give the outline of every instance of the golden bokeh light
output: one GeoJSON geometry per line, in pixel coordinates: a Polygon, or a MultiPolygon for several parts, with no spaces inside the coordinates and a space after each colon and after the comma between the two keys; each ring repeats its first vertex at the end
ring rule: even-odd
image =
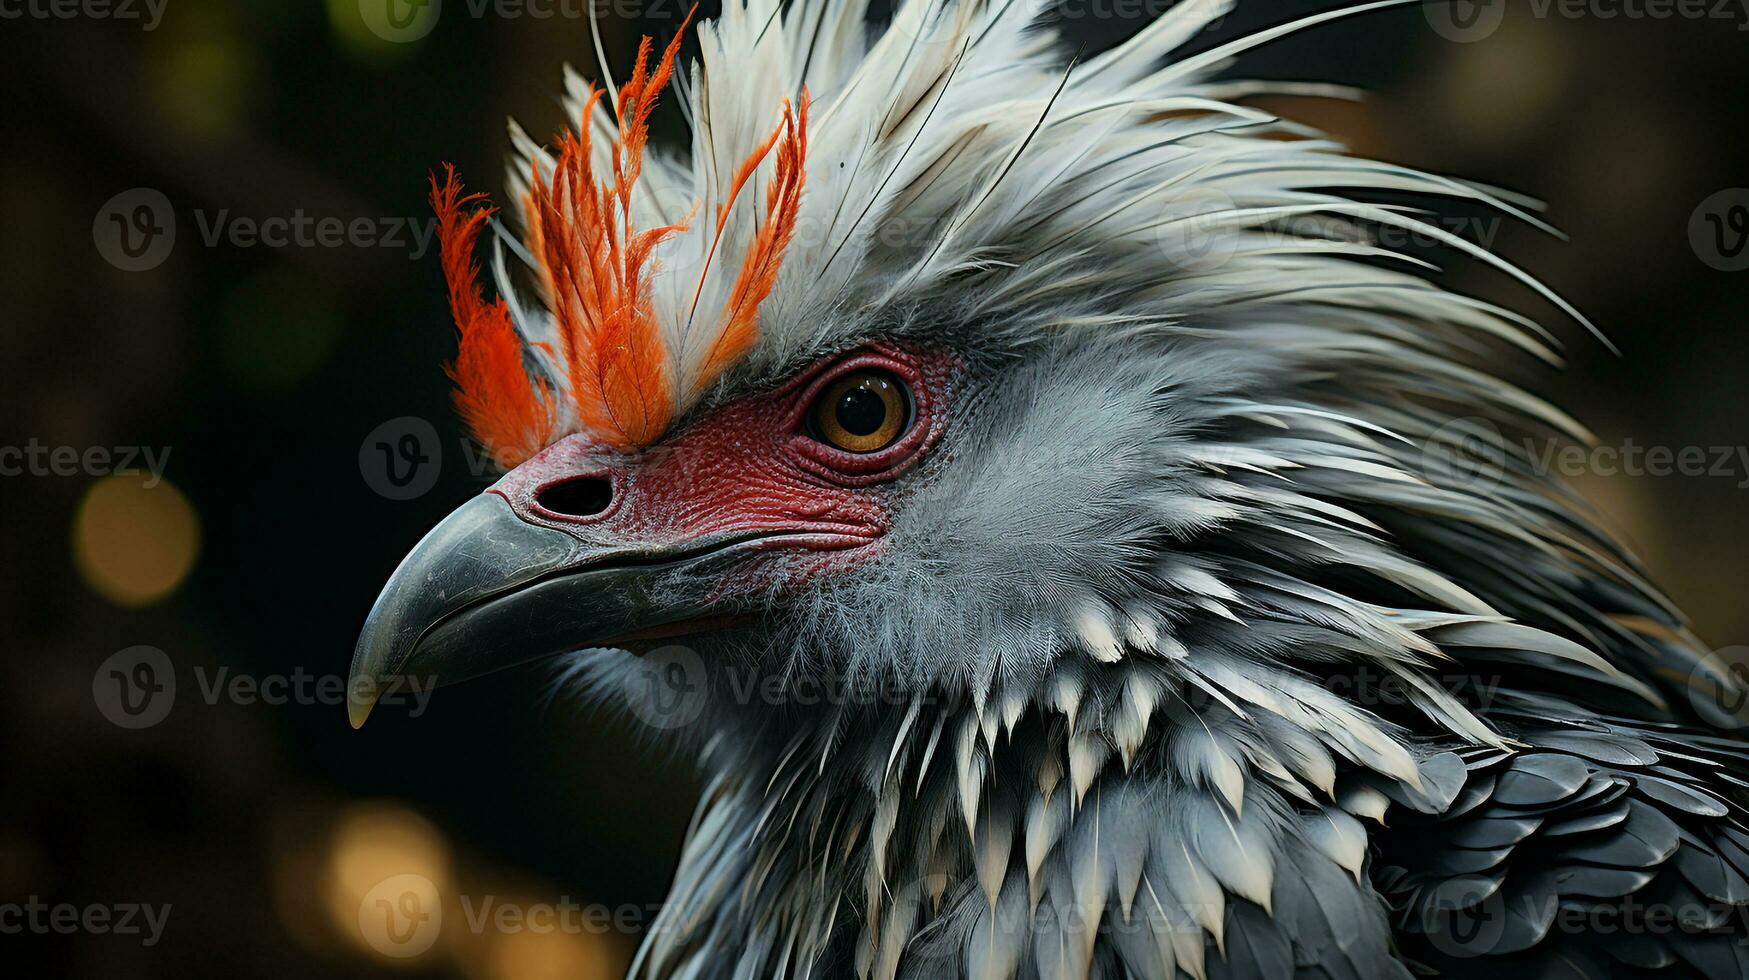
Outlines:
{"type": "Polygon", "coordinates": [[[417,963],[442,929],[441,915],[451,890],[449,847],[439,831],[426,820],[406,807],[384,803],[362,803],[347,809],[336,823],[326,865],[326,901],[331,927],[353,947],[389,962],[417,963]],[[381,935],[367,926],[371,907],[380,902],[390,903],[385,915],[406,911],[397,906],[404,901],[415,907],[407,922],[391,923],[381,935]]]}
{"type": "Polygon", "coordinates": [[[530,928],[495,933],[491,938],[488,955],[478,980],[608,980],[623,975],[627,964],[613,937],[578,927],[577,921],[569,921],[562,927],[540,931],[530,928]]]}
{"type": "Polygon", "coordinates": [[[324,893],[327,883],[325,864],[329,841],[312,826],[313,814],[294,809],[292,813],[276,815],[274,838],[269,848],[274,906],[279,920],[287,933],[308,950],[324,952],[335,946],[335,938],[329,924],[324,893]]]}
{"type": "Polygon", "coordinates": [[[249,50],[231,37],[171,45],[151,63],[158,106],[188,130],[206,135],[222,135],[234,132],[247,113],[253,68],[249,50]]]}
{"type": "Polygon", "coordinates": [[[152,476],[115,474],[94,483],[80,503],[73,526],[74,561],[86,585],[106,599],[126,608],[144,607],[165,599],[183,583],[195,562],[200,547],[201,533],[199,518],[185,496],[170,482],[152,476]]]}

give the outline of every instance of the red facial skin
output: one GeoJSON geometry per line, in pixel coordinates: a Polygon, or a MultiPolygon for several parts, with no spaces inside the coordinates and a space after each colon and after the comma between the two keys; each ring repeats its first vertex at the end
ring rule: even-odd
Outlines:
{"type": "Polygon", "coordinates": [[[573,531],[583,538],[605,537],[667,550],[726,536],[755,537],[745,548],[784,554],[780,572],[791,581],[852,563],[872,553],[890,526],[893,481],[917,463],[943,433],[949,400],[964,369],[957,358],[938,350],[878,342],[859,351],[818,363],[775,391],[732,402],[639,454],[613,454],[581,434],[560,440],[505,476],[491,491],[504,497],[524,521],[573,531]],[[868,454],[847,453],[809,436],[805,420],[821,392],[848,372],[870,368],[889,371],[909,385],[913,404],[912,425],[890,447],[868,454]],[[586,476],[611,480],[613,500],[603,512],[583,517],[550,512],[536,500],[543,489],[586,476]]]}

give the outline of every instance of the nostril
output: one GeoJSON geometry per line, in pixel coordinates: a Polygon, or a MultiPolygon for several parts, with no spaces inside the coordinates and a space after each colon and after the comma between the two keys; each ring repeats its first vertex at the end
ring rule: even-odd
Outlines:
{"type": "Polygon", "coordinates": [[[536,503],[542,509],[558,516],[580,518],[596,516],[606,510],[612,502],[613,490],[611,481],[604,477],[592,476],[575,478],[543,487],[536,494],[536,503]]]}

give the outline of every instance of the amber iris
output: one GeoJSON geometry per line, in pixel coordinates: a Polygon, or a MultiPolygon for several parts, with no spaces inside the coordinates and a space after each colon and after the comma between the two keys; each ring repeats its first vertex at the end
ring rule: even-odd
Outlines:
{"type": "Polygon", "coordinates": [[[810,430],[814,437],[843,451],[855,453],[871,453],[886,448],[903,436],[911,424],[910,397],[904,383],[888,371],[863,370],[849,373],[825,388],[810,412],[810,430]]]}

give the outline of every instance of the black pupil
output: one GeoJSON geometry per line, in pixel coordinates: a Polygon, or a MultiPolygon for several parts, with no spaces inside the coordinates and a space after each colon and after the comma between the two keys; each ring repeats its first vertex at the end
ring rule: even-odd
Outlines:
{"type": "Polygon", "coordinates": [[[846,392],[840,399],[836,408],[836,419],[844,431],[856,436],[869,436],[880,430],[887,420],[888,409],[885,401],[880,395],[866,387],[856,387],[846,392]]]}

